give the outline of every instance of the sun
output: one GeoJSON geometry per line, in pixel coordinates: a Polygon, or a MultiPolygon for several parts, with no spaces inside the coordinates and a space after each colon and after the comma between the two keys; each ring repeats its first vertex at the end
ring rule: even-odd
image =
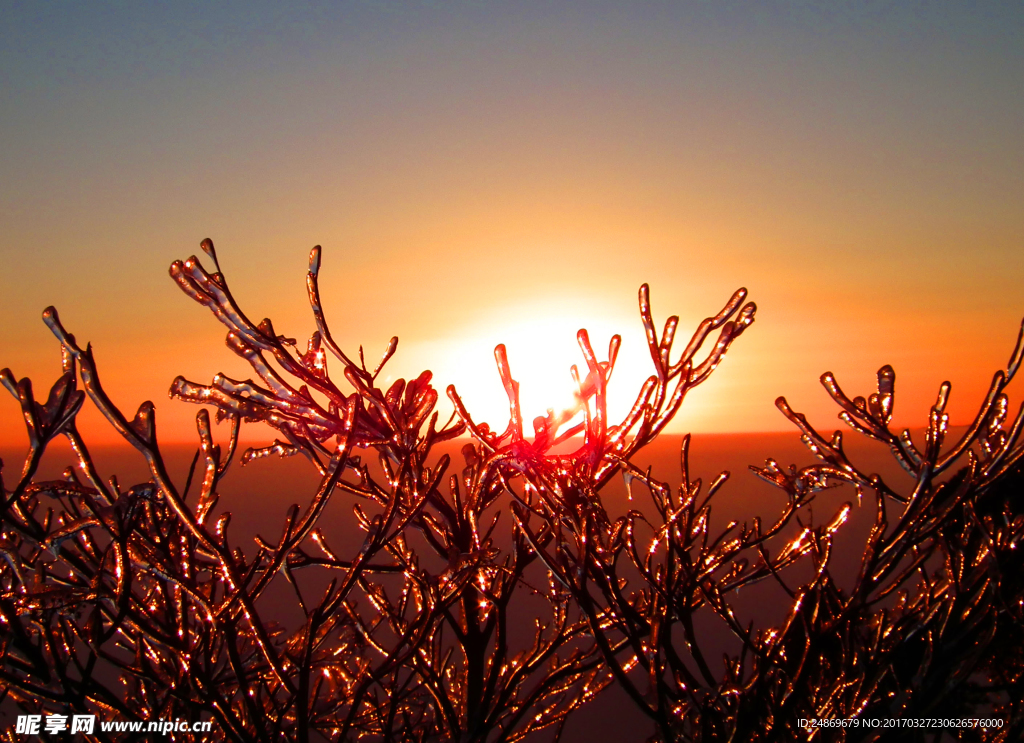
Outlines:
{"type": "Polygon", "coordinates": [[[570,370],[575,364],[581,378],[586,378],[586,364],[577,341],[577,331],[585,326],[599,360],[606,360],[609,342],[614,333],[623,336],[623,348],[631,348],[632,353],[619,353],[609,390],[609,413],[613,422],[627,413],[642,383],[653,372],[638,318],[602,316],[591,308],[575,310],[556,303],[542,307],[534,306],[528,311],[507,312],[472,323],[448,337],[407,349],[409,361],[431,369],[440,391],[452,383],[476,422],[486,422],[492,430],[504,431],[509,419],[509,404],[495,362],[495,348],[499,343],[505,346],[512,378],[519,383],[520,405],[526,435],[532,435],[534,418],[545,416],[550,409],[557,413],[577,409],[577,387],[570,370]]]}
{"type": "MultiPolygon", "coordinates": [[[[575,332],[550,322],[542,324],[513,325],[503,328],[501,343],[505,348],[512,377],[519,383],[521,411],[527,424],[536,417],[545,415],[549,409],[557,413],[578,408],[576,393],[578,388],[569,371],[574,364],[578,367],[582,365],[580,354],[574,343],[575,332]]],[[[496,361],[491,364],[491,376],[497,373],[496,361]]]]}

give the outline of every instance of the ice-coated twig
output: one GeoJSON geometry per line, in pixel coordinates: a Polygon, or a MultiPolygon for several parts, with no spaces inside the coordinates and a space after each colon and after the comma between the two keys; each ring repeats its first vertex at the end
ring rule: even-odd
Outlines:
{"type": "Polygon", "coordinates": [[[393,338],[372,370],[340,349],[324,316],[319,283],[321,249],[312,249],[306,281],[315,327],[303,353],[268,320],[253,324],[231,295],[212,241],[202,241],[213,273],[193,257],[170,268],[177,285],[228,328],[228,347],[252,367],[253,379],[174,380],[171,395],[202,406],[195,419],[199,442],[183,487],[173,479],[158,440],[154,405],[146,401],[129,420],[101,385],[92,348],[79,345],[51,308],[43,317],[62,345],[62,374],[41,405],[29,381],[0,370],[0,380],[20,405],[30,446],[10,491],[0,476],[0,682],[4,695],[29,714],[80,712],[125,720],[213,718],[216,739],[243,741],[527,741],[543,730],[558,740],[571,717],[614,682],[655,728],[650,741],[816,739],[799,720],[993,714],[1004,722],[993,741],[1024,736],[1024,696],[1021,471],[1024,406],[1011,421],[1006,387],[1021,365],[1024,324],[1005,371],[997,373],[974,421],[957,441],[947,444],[949,384],[941,385],[922,440],[892,429],[896,372],[883,365],[873,394],[849,398],[830,373],[820,378],[848,428],[885,444],[913,481],[906,488],[866,470],[847,454],[841,431],[826,437],[781,397],[777,403],[819,462],[800,469],[769,460],[754,472],[785,495],[774,516],[719,524],[720,499],[732,482],[727,471],[706,484],[690,475],[691,437],[682,438],[678,486],[637,465],[634,456],[664,430],[693,387],[705,382],[756,315],[742,288],[699,326],[675,361],[676,316],[656,330],[647,285],[639,293],[640,315],[654,369],[620,423],[608,419],[607,394],[621,344],[614,335],[602,361],[585,329],[576,335],[583,362],[573,368],[577,405],[533,420],[533,438],[526,434],[515,375],[500,344],[494,356],[509,405],[509,422],[497,431],[471,416],[454,387],[447,388],[456,412],[440,429],[431,372],[381,388],[377,381],[398,347],[393,338]],[[238,497],[222,489],[244,423],[266,422],[280,438],[240,454],[243,465],[270,455],[307,457],[321,478],[317,490],[288,510],[281,532],[241,544],[229,524],[238,497]],[[75,423],[86,397],[147,462],[148,480],[126,487],[102,474],[75,423]],[[38,477],[45,451],[58,435],[70,441],[74,462],[57,481],[38,477]],[[833,570],[836,553],[846,551],[857,520],[868,520],[856,577],[833,570]],[[328,505],[339,500],[361,535],[347,543],[326,532],[328,505]],[[745,598],[756,583],[776,594],[778,622],[745,598]],[[617,474],[624,478],[632,509],[616,517],[608,492],[617,474]],[[460,472],[435,445],[468,432],[460,472]],[[231,423],[226,446],[216,443],[211,414],[231,423]],[[721,640],[707,629],[716,623],[734,642],[719,662],[721,640]],[[279,624],[280,595],[294,600],[292,619],[279,624]],[[519,640],[525,611],[535,622],[531,639],[519,640]],[[566,455],[551,451],[578,436],[582,440],[566,455]]]}

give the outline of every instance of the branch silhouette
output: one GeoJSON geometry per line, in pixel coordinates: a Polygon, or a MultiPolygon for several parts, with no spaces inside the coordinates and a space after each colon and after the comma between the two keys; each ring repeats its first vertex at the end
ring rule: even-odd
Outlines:
{"type": "Polygon", "coordinates": [[[494,349],[497,369],[508,397],[509,421],[500,433],[473,418],[455,387],[446,388],[456,413],[441,426],[431,372],[381,388],[380,375],[398,346],[395,337],[371,370],[360,347],[356,362],[335,341],[321,307],[319,245],[310,253],[307,287],[315,328],[305,347],[276,333],[269,318],[254,324],[236,304],[210,239],[201,246],[216,270],[210,273],[195,256],[172,264],[170,274],[185,294],[208,309],[227,329],[227,346],[251,366],[253,378],[238,381],[218,373],[208,385],[175,378],[170,395],[202,406],[195,419],[199,443],[184,483],[174,482],[157,439],[156,408],[145,401],[130,420],[104,391],[90,345],[83,348],[49,307],[43,319],[61,344],[63,373],[40,404],[29,381],[0,371],[0,380],[21,405],[30,446],[10,489],[0,476],[0,697],[26,713],[86,713],[117,720],[214,719],[210,740],[452,741],[483,743],[561,737],[568,719],[614,683],[649,721],[651,741],[877,739],[894,733],[869,724],[887,718],[977,719],[986,723],[955,734],[1007,741],[1024,737],[1024,595],[1022,475],[1024,407],[1011,422],[1006,388],[1022,364],[1024,327],[1006,369],[997,373],[974,421],[957,441],[947,445],[949,383],[942,385],[921,442],[891,430],[896,373],[884,365],[874,394],[849,399],[829,372],[821,378],[848,428],[886,445],[915,482],[907,493],[849,460],[840,431],[826,438],[781,398],[776,402],[819,463],[800,469],[770,460],[753,471],[786,494],[786,506],[767,524],[757,518],[716,529],[711,510],[728,472],[707,485],[689,478],[690,436],[683,437],[677,486],[634,463],[678,412],[690,390],[706,381],[756,315],[742,288],[701,324],[675,358],[676,316],[657,332],[646,284],[639,291],[639,311],[654,369],[623,421],[610,421],[606,397],[621,343],[615,335],[601,361],[586,330],[577,335],[584,364],[571,370],[578,386],[575,407],[536,418],[527,436],[516,381],[503,345],[494,349]],[[306,458],[321,480],[304,505],[291,506],[279,537],[243,544],[233,539],[220,488],[233,463],[294,454],[306,458]],[[86,397],[147,463],[148,478],[128,488],[102,474],[75,424],[86,397]],[[831,570],[837,535],[862,505],[874,511],[855,581],[838,581],[831,570]],[[786,618],[778,625],[760,624],[735,599],[741,589],[762,582],[774,586],[786,618]],[[362,542],[331,543],[320,524],[331,501],[340,499],[348,506],[362,542]],[[46,447],[63,435],[77,459],[57,481],[37,477],[46,447]],[[604,498],[620,477],[650,505],[615,517],[604,498]],[[811,508],[821,492],[850,487],[857,497],[816,523],[811,508]],[[255,421],[269,425],[281,438],[237,454],[240,428],[255,421]],[[271,587],[287,584],[302,621],[282,624],[271,587]],[[737,650],[711,657],[707,620],[719,622],[737,650]],[[461,469],[436,447],[465,435],[461,469]],[[214,443],[209,408],[230,430],[226,446],[214,443]],[[807,719],[858,721],[846,728],[806,728],[807,719]]]}

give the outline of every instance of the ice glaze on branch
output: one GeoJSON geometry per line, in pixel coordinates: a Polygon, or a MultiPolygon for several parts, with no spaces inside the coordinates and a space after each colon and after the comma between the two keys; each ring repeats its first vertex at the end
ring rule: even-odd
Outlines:
{"type": "Polygon", "coordinates": [[[29,438],[29,454],[10,491],[0,477],[0,690],[28,713],[101,714],[105,719],[214,718],[219,736],[237,741],[517,742],[551,729],[557,741],[571,715],[614,681],[653,725],[656,742],[812,738],[799,720],[1000,714],[999,741],[1024,737],[1024,509],[1020,500],[1024,408],[1008,423],[1009,401],[1004,392],[1024,357],[1024,323],[1005,372],[998,372],[967,434],[947,446],[949,384],[943,385],[931,410],[923,445],[892,431],[896,373],[886,365],[873,395],[849,399],[830,373],[821,381],[840,408],[840,419],[867,437],[882,441],[912,477],[911,485],[885,482],[850,459],[838,431],[826,439],[782,398],[777,403],[821,462],[798,470],[770,460],[755,472],[784,492],[781,510],[763,525],[760,518],[718,525],[712,509],[729,472],[706,485],[690,478],[690,436],[681,441],[679,487],[657,478],[630,460],[665,428],[692,388],[704,382],[755,317],[744,289],[701,323],[677,359],[671,358],[679,318],[656,332],[646,284],[638,295],[653,373],[642,385],[630,412],[617,425],[608,420],[607,391],[621,345],[617,335],[600,361],[585,330],[576,336],[585,364],[571,370],[577,384],[577,407],[533,420],[533,438],[526,438],[518,389],[503,346],[494,349],[510,420],[500,434],[474,420],[453,387],[447,388],[457,413],[440,430],[430,372],[378,388],[379,374],[398,346],[393,338],[373,371],[338,348],[324,316],[319,289],[320,247],[312,249],[306,285],[316,327],[302,354],[269,320],[253,323],[229,293],[212,241],[202,243],[216,270],[209,274],[195,257],[170,267],[178,286],[228,327],[227,345],[253,368],[254,379],[234,380],[218,374],[208,386],[176,379],[171,396],[212,407],[231,423],[227,447],[215,443],[206,406],[195,417],[199,440],[184,486],[174,483],[159,447],[153,404],[145,401],[131,420],[119,410],[101,386],[95,360],[63,327],[52,307],[43,316],[62,345],[63,374],[40,405],[29,381],[0,370],[0,381],[19,402],[29,438]],[[265,421],[285,438],[241,455],[242,464],[270,454],[305,454],[322,477],[305,508],[291,507],[278,537],[256,536],[246,552],[232,533],[221,485],[234,455],[242,422],[265,421]],[[86,393],[114,429],[148,461],[149,480],[122,488],[115,477],[103,478],[74,423],[86,393]],[[836,579],[831,563],[847,524],[866,515],[871,520],[856,578],[836,579]],[[43,481],[36,476],[47,444],[61,434],[69,440],[78,465],[43,481]],[[769,581],[786,611],[781,623],[740,603],[739,590],[769,581]],[[323,520],[330,501],[342,497],[361,535],[347,544],[329,533],[323,520]],[[651,505],[615,517],[607,484],[621,473],[630,497],[646,489],[651,505]],[[433,452],[437,443],[466,432],[465,468],[451,472],[451,456],[433,452]],[[272,620],[280,584],[295,596],[297,622],[283,626],[272,620]],[[836,487],[853,485],[859,506],[866,491],[874,496],[865,515],[854,502],[822,503],[836,487]],[[718,663],[706,628],[716,620],[735,641],[718,663]],[[582,443],[565,456],[552,454],[554,447],[582,433],[582,443]],[[515,626],[534,619],[532,636],[522,645],[515,626]],[[354,452],[373,450],[376,469],[354,452]]]}

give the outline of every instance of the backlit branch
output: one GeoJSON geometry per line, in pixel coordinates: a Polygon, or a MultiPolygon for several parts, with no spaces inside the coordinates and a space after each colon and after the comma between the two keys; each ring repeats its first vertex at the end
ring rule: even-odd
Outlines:
{"type": "MultiPolygon", "coordinates": [[[[690,436],[682,439],[678,486],[637,465],[635,455],[662,433],[693,388],[707,380],[756,315],[742,288],[701,324],[676,356],[677,316],[656,329],[646,284],[639,291],[639,311],[653,368],[623,420],[610,420],[607,394],[621,345],[613,335],[603,361],[582,329],[575,407],[536,418],[527,433],[513,369],[501,344],[494,357],[509,404],[509,421],[500,432],[473,418],[454,387],[446,388],[456,413],[440,428],[431,372],[381,388],[377,381],[398,346],[393,338],[373,368],[338,345],[325,318],[319,283],[321,248],[311,251],[306,281],[314,328],[303,352],[267,319],[254,324],[233,298],[211,240],[204,241],[212,273],[195,256],[170,266],[174,281],[227,327],[227,346],[252,369],[249,380],[216,375],[208,385],[175,378],[171,396],[203,406],[196,417],[198,445],[183,483],[173,479],[158,440],[154,405],[145,401],[130,418],[106,394],[91,347],[79,345],[50,307],[43,318],[62,346],[62,374],[41,404],[30,381],[0,370],[0,382],[17,399],[26,428],[29,448],[19,474],[0,485],[0,700],[24,713],[97,714],[104,720],[213,719],[219,739],[498,743],[561,736],[572,716],[614,682],[652,725],[652,741],[831,739],[799,720],[990,716],[1002,724],[978,736],[1007,741],[1024,737],[1024,591],[1022,481],[1024,406],[1011,421],[1006,389],[1024,358],[1024,324],[1006,369],[997,373],[973,421],[956,441],[947,444],[949,383],[942,384],[921,438],[892,430],[896,373],[882,366],[874,394],[850,399],[830,373],[820,378],[848,428],[886,445],[910,478],[888,482],[847,456],[841,431],[825,437],[781,397],[777,403],[819,462],[803,469],[769,460],[754,471],[784,496],[774,516],[720,524],[715,502],[730,473],[705,484],[689,475],[690,436]],[[304,504],[290,507],[280,532],[242,542],[231,528],[232,495],[223,487],[244,423],[265,422],[281,438],[239,454],[241,464],[302,453],[321,477],[304,504]],[[147,464],[146,480],[127,486],[103,474],[75,424],[86,397],[147,464]],[[70,442],[73,461],[58,480],[39,476],[48,446],[61,435],[70,442]],[[358,536],[341,540],[324,516],[340,497],[358,536]],[[835,563],[860,528],[855,575],[844,576],[835,563]],[[616,516],[612,487],[622,475],[632,510],[616,516]],[[461,466],[436,446],[466,433],[461,466]],[[226,445],[215,443],[209,410],[230,424],[226,445]]],[[[849,741],[877,732],[866,724],[844,732],[849,741]]]]}

